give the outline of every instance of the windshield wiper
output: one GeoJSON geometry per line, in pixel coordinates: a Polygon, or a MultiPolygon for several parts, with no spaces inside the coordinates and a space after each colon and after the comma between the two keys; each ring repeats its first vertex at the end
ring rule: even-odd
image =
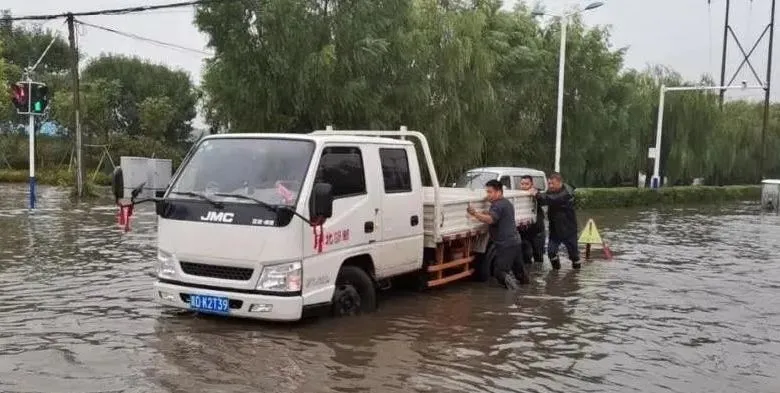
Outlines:
{"type": "Polygon", "coordinates": [[[206,201],[215,207],[220,208],[224,206],[222,202],[212,199],[203,194],[195,192],[189,191],[171,191],[172,194],[176,194],[181,195],[195,197],[206,201]]]}
{"type": "Polygon", "coordinates": [[[221,193],[214,193],[215,196],[225,197],[229,197],[251,201],[263,207],[276,213],[280,210],[284,210],[288,211],[297,216],[306,222],[306,223],[311,224],[309,220],[301,215],[293,208],[287,205],[273,205],[258,199],[245,195],[241,194],[221,193]]]}

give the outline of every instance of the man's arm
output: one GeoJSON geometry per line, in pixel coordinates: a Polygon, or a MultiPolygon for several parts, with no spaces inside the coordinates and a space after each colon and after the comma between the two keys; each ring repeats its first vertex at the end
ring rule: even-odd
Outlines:
{"type": "Polygon", "coordinates": [[[536,192],[535,196],[540,205],[545,206],[561,206],[566,204],[570,202],[573,196],[567,191],[556,193],[555,194],[541,193],[536,192]]]}
{"type": "Polygon", "coordinates": [[[488,212],[479,212],[474,209],[470,206],[466,211],[473,217],[479,221],[486,224],[491,225],[498,220],[498,215],[493,205],[488,212]]]}

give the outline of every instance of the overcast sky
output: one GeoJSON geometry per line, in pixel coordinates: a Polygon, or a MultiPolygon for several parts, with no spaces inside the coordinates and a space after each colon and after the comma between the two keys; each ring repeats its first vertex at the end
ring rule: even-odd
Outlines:
{"type": "MultiPolygon", "coordinates": [[[[649,64],[663,64],[673,68],[689,79],[696,79],[704,73],[711,73],[719,82],[725,0],[712,0],[711,9],[705,0],[604,0],[604,6],[586,13],[583,18],[587,25],[610,25],[612,29],[612,43],[614,47],[628,47],[625,66],[642,69],[649,64]]],[[[206,37],[193,26],[193,9],[183,8],[117,16],[82,17],[83,21],[129,33],[194,49],[206,51],[206,37]]],[[[105,51],[139,56],[156,62],[183,69],[190,73],[194,82],[198,83],[204,55],[136,40],[88,27],[82,27],[78,40],[81,50],[89,56],[96,56],[105,51]]],[[[174,2],[170,0],[89,0],[68,1],[56,0],[3,0],[1,8],[10,8],[14,16],[82,11],[174,2]]],[[[771,0],[732,0],[731,23],[747,52],[769,22],[771,0]]],[[[766,58],[768,39],[764,39],[750,59],[763,81],[766,75],[766,58]]],[[[548,12],[556,13],[574,6],[584,7],[590,1],[576,0],[543,0],[548,12]]],[[[739,49],[730,38],[726,82],[742,59],[739,49]]],[[[751,85],[760,84],[746,66],[736,79],[736,84],[744,80],[751,85]]],[[[57,29],[67,38],[67,32],[62,19],[44,23],[45,27],[57,29]]],[[[729,96],[762,97],[762,91],[733,91],[729,96]]],[[[777,39],[774,54],[774,65],[780,64],[777,39]]],[[[778,99],[777,80],[772,90],[773,99],[778,99]]]]}

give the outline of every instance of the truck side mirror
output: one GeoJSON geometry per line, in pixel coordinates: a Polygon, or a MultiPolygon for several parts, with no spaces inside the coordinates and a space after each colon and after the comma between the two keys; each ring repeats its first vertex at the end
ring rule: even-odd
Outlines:
{"type": "Polygon", "coordinates": [[[116,167],[113,172],[112,179],[112,191],[116,202],[123,198],[124,192],[123,173],[121,167],[116,167]]]}
{"type": "Polygon", "coordinates": [[[333,200],[332,185],[327,183],[315,183],[313,187],[312,194],[309,203],[309,215],[312,220],[317,218],[324,219],[330,218],[332,216],[333,204],[333,200]]]}

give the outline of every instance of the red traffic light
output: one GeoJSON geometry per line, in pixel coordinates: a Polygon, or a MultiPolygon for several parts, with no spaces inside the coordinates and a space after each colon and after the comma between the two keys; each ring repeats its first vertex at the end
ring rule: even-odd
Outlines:
{"type": "Polygon", "coordinates": [[[25,113],[29,112],[29,87],[28,83],[22,82],[11,84],[11,98],[12,102],[16,108],[19,113],[25,113]]]}

